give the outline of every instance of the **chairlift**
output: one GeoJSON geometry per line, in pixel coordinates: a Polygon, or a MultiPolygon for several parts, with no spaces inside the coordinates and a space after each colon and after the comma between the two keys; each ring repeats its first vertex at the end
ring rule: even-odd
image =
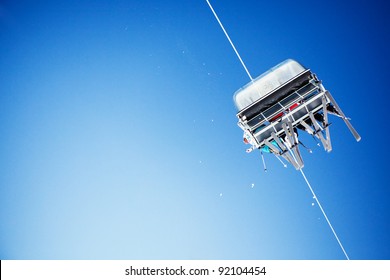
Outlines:
{"type": "Polygon", "coordinates": [[[356,141],[360,141],[361,138],[332,96],[324,87],[321,82],[313,72],[296,61],[291,59],[287,59],[269,70],[250,82],[235,93],[233,99],[237,109],[238,125],[244,132],[244,140],[252,146],[246,151],[249,153],[257,149],[273,153],[278,157],[282,157],[294,166],[297,170],[302,169],[304,165],[299,148],[298,130],[307,132],[317,138],[328,153],[332,150],[329,127],[328,114],[333,114],[343,119],[356,141]]]}

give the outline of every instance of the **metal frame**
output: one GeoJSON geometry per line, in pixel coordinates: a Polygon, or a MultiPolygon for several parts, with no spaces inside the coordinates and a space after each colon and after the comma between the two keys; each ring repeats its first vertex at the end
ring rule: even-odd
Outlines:
{"type": "MultiPolygon", "coordinates": [[[[248,153],[266,146],[277,156],[281,156],[298,170],[303,168],[304,164],[300,153],[298,136],[295,132],[298,126],[321,141],[325,151],[330,152],[332,149],[329,126],[328,115],[330,113],[335,114],[343,119],[356,141],[360,141],[361,137],[353,127],[329,91],[326,90],[315,74],[311,73],[308,83],[293,91],[282,99],[277,101],[270,107],[260,112],[249,120],[242,113],[243,110],[237,114],[239,127],[250,134],[255,143],[251,148],[247,149],[248,153]],[[316,117],[319,113],[322,117],[322,121],[319,123],[316,117]],[[298,103],[298,106],[290,110],[291,106],[298,103]],[[278,148],[270,142],[276,141],[278,148]],[[328,111],[333,106],[335,112],[328,111]],[[274,119],[277,116],[283,113],[281,117],[274,119]]],[[[259,101],[244,109],[246,110],[259,104],[259,101]]],[[[288,82],[293,83],[294,79],[288,82]]]]}

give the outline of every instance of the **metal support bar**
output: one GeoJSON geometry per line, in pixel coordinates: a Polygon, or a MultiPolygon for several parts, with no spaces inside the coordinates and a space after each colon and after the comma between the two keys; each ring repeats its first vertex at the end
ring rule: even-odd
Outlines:
{"type": "Polygon", "coordinates": [[[290,129],[291,135],[294,140],[294,144],[292,148],[293,151],[295,155],[296,160],[298,161],[299,167],[299,168],[303,168],[304,165],[303,162],[301,154],[299,150],[299,146],[298,135],[295,134],[293,126],[291,122],[288,122],[288,125],[290,129]]]}
{"type": "Polygon", "coordinates": [[[326,96],[328,97],[333,105],[334,106],[335,106],[337,111],[339,112],[350,131],[353,135],[355,137],[356,141],[360,141],[361,139],[360,135],[358,133],[354,128],[340,108],[333,97],[330,93],[329,91],[325,91],[326,96]]]}
{"type": "Polygon", "coordinates": [[[330,134],[328,120],[328,114],[327,105],[327,101],[325,96],[324,95],[322,99],[323,111],[324,123],[326,139],[327,143],[327,152],[331,152],[332,150],[332,148],[330,134]]]}
{"type": "Polygon", "coordinates": [[[285,146],[284,145],[276,135],[273,131],[271,134],[271,135],[276,142],[283,152],[287,150],[285,146]]]}
{"type": "Polygon", "coordinates": [[[289,120],[288,125],[289,125],[289,129],[291,133],[293,140],[294,146],[298,144],[298,141],[297,136],[294,132],[294,129],[292,124],[289,120]]]}
{"type": "Polygon", "coordinates": [[[294,132],[294,130],[291,122],[289,120],[287,123],[288,125],[288,129],[286,123],[283,123],[282,126],[286,134],[286,138],[288,142],[289,141],[291,147],[289,147],[290,150],[293,154],[294,162],[295,160],[297,164],[296,168],[299,169],[303,167],[304,166],[303,162],[299,149],[298,141],[294,132]]]}
{"type": "Polygon", "coordinates": [[[297,170],[303,168],[304,166],[304,165],[301,154],[300,153],[299,146],[297,145],[292,148],[292,153],[293,151],[296,161],[297,159],[298,166],[297,170]]]}
{"type": "Polygon", "coordinates": [[[284,123],[283,122],[282,127],[286,135],[286,139],[288,142],[289,145],[290,143],[290,148],[294,146],[295,143],[294,142],[292,135],[294,133],[293,130],[291,131],[288,130],[286,123],[284,123]]]}

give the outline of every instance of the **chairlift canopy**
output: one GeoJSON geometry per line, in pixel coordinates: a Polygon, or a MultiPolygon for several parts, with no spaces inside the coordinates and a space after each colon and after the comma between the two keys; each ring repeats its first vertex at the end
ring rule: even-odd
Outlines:
{"type": "Polygon", "coordinates": [[[246,108],[255,102],[268,96],[272,92],[278,88],[303,72],[307,69],[296,61],[291,59],[288,59],[275,66],[252,81],[237,91],[236,92],[233,97],[236,108],[238,112],[246,108]]]}

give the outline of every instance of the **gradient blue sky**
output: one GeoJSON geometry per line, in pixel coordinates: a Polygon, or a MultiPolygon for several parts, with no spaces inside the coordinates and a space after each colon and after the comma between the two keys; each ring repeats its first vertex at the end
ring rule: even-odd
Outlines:
{"type": "MultiPolygon", "coordinates": [[[[2,0],[0,7],[0,259],[345,259],[343,254],[314,200],[301,175],[291,167],[285,169],[272,157],[267,157],[269,173],[263,173],[259,153],[246,154],[241,131],[237,126],[232,94],[249,80],[204,0],[192,1],[107,0],[103,1],[46,1],[2,0]]],[[[212,3],[254,77],[287,58],[294,58],[315,72],[331,92],[361,135],[363,140],[357,144],[341,120],[333,117],[331,129],[333,152],[328,154],[308,138],[305,142],[315,150],[313,154],[302,151],[307,175],[351,259],[390,259],[389,149],[386,145],[389,135],[386,124],[388,116],[389,23],[385,1],[231,1],[213,0],[212,3]]]]}

